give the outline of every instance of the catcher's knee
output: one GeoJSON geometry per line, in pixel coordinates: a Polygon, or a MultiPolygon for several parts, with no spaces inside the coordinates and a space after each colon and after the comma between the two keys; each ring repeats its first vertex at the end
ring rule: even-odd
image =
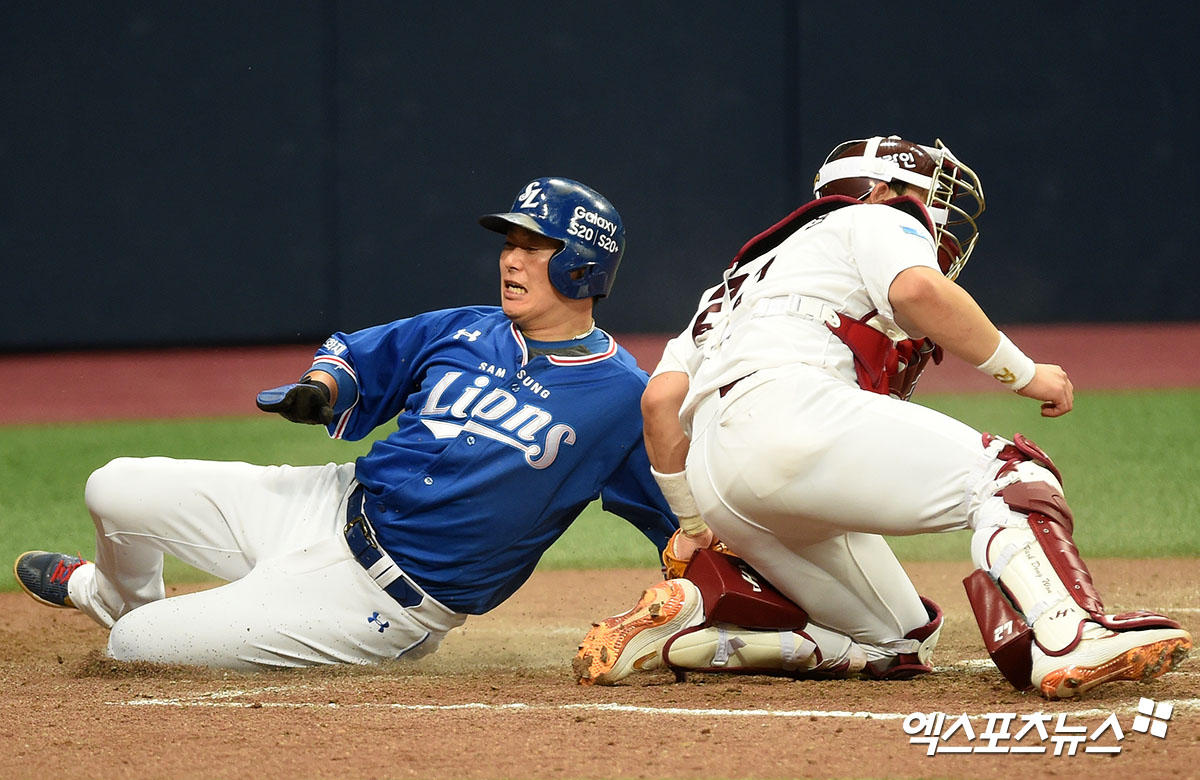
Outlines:
{"type": "Polygon", "coordinates": [[[739,558],[701,549],[689,565],[685,576],[695,584],[703,599],[704,621],[668,639],[661,654],[665,664],[676,669],[767,674],[804,678],[849,676],[861,673],[878,679],[903,679],[932,671],[931,658],[942,627],[942,610],[930,600],[921,598],[929,621],[886,646],[865,648],[844,634],[811,624],[805,611],[778,591],[739,558]]]}
{"type": "Polygon", "coordinates": [[[941,608],[932,600],[922,596],[920,600],[927,613],[928,621],[909,632],[902,639],[889,643],[884,649],[886,654],[883,658],[869,662],[865,671],[871,676],[880,679],[907,679],[933,671],[932,656],[939,640],[944,618],[941,608]]]}

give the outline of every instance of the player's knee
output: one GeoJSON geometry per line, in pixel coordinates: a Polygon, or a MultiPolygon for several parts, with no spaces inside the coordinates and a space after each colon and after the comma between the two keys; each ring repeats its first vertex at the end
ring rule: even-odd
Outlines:
{"type": "Polygon", "coordinates": [[[145,652],[147,645],[145,640],[144,619],[138,614],[138,610],[133,610],[117,620],[110,631],[108,642],[108,655],[115,660],[128,661],[145,660],[145,652]]]}
{"type": "Polygon", "coordinates": [[[976,532],[975,546],[982,544],[998,529],[1027,527],[1028,513],[1012,506],[1005,491],[1018,484],[1031,485],[1043,484],[1041,489],[1062,496],[1063,490],[1057,470],[1045,455],[1034,445],[1018,435],[1022,447],[994,437],[987,450],[995,458],[990,467],[984,470],[973,489],[974,495],[968,510],[968,523],[976,532]]]}
{"type": "Polygon", "coordinates": [[[128,612],[116,621],[109,633],[107,652],[112,659],[126,662],[139,661],[158,663],[196,663],[195,654],[196,642],[179,631],[179,613],[173,609],[169,599],[147,604],[128,612]]]}
{"type": "Polygon", "coordinates": [[[1017,476],[1017,481],[1029,483],[1040,482],[1045,482],[1061,494],[1063,490],[1061,483],[1049,469],[1035,462],[1029,461],[1023,461],[1014,465],[1011,472],[1017,476]]]}
{"type": "Polygon", "coordinates": [[[132,489],[137,483],[137,465],[140,459],[127,457],[121,457],[112,460],[92,473],[87,480],[84,496],[85,504],[94,517],[109,517],[119,514],[132,489]]]}

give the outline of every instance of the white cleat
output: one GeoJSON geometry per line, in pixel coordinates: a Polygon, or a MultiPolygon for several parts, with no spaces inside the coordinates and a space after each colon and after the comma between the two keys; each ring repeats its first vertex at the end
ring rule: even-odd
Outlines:
{"type": "Polygon", "coordinates": [[[1071,698],[1101,684],[1123,680],[1145,682],[1157,678],[1179,665],[1186,657],[1192,645],[1191,635],[1183,629],[1164,628],[1115,632],[1109,631],[1098,637],[1082,639],[1074,650],[1062,656],[1048,656],[1035,646],[1033,653],[1032,683],[1048,699],[1071,698]]]}

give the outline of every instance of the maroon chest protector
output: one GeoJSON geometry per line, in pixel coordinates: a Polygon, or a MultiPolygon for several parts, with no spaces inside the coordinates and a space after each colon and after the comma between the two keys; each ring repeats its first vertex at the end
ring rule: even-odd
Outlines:
{"type": "MultiPolygon", "coordinates": [[[[872,310],[859,320],[840,313],[836,325],[827,323],[827,327],[849,348],[853,356],[858,384],[862,389],[906,400],[910,398],[917,382],[929,361],[939,364],[943,356],[942,350],[929,339],[910,339],[897,342],[867,323],[878,311],[872,310]]],[[[841,208],[863,204],[850,197],[835,195],[811,201],[747,242],[738,253],[731,264],[733,269],[774,250],[804,225],[841,208]]],[[[914,217],[933,235],[934,225],[924,205],[911,196],[902,196],[883,203],[914,217]]]]}

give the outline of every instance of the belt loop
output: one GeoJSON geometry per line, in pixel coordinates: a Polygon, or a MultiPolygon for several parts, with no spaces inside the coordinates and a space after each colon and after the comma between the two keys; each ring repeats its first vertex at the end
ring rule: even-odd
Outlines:
{"type": "Polygon", "coordinates": [[[372,526],[365,511],[366,493],[364,486],[359,484],[351,493],[347,500],[347,521],[344,533],[349,534],[355,525],[361,526],[364,538],[372,548],[380,549],[372,526]]]}

